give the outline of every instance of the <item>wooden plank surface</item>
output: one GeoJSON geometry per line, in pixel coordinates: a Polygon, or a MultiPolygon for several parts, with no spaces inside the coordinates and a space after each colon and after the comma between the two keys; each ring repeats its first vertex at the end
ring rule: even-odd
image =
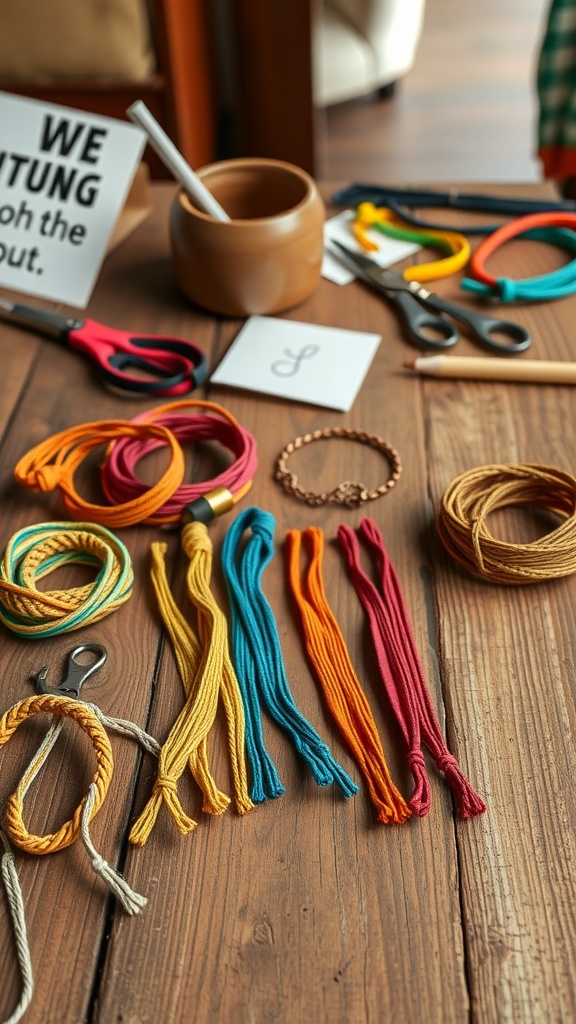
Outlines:
{"type": "MultiPolygon", "coordinates": [[[[361,778],[328,713],[307,661],[286,578],[285,531],[315,525],[325,531],[325,588],[373,710],[395,781],[408,797],[411,784],[380,682],[366,624],[334,538],[339,524],[375,518],[401,579],[434,703],[453,753],[489,806],[486,816],[457,822],[446,783],[428,758],[433,800],[430,816],[398,826],[379,826],[364,789],[350,801],[315,784],[282,733],[265,719],[266,739],[287,791],[240,818],[233,810],[213,819],[202,813],[197,788],[184,776],[177,788],[186,810],[200,821],[194,833],[181,838],[164,807],[146,846],[138,850],[127,842],[128,829],[150,795],[156,764],[127,740],[114,738],[115,770],[112,788],[91,829],[96,846],[150,902],[140,916],[129,918],[113,904],[78,845],[39,859],[17,853],[37,988],[24,1021],[140,1024],[338,1021],[343,1024],[570,1021],[576,1016],[574,917],[574,579],[519,589],[487,585],[461,572],[438,545],[433,521],[443,490],[460,471],[492,461],[532,461],[573,468],[573,393],[567,388],[418,379],[401,367],[410,354],[391,310],[359,284],[343,289],[324,281],[310,301],[286,315],[293,319],[380,332],[383,340],[354,408],[346,414],[214,387],[204,393],[229,408],[258,439],[259,469],[248,502],[275,515],[277,554],[264,576],[265,591],[277,618],[289,679],[296,701],[358,783],[361,778]],[[396,490],[360,510],[312,509],[283,493],[273,478],[274,459],[288,440],[308,430],[333,425],[352,426],[382,435],[400,451],[404,473],[396,490]]],[[[168,542],[168,566],[180,602],[186,565],[176,533],[139,526],[118,532],[133,557],[136,581],[133,597],[119,612],[74,635],[31,643],[2,630],[2,710],[33,691],[27,677],[45,663],[57,678],[66,653],[77,640],[99,640],[110,657],[89,692],[106,713],[132,719],[163,741],[182,704],[183,693],[170,646],[165,644],[149,576],[149,544],[160,535],[168,542]]],[[[3,543],[24,524],[63,517],[57,496],[21,493],[12,481],[16,459],[42,438],[75,422],[133,414],[156,403],[126,399],[101,387],[91,366],[71,352],[13,329],[2,330],[0,499],[3,543]]],[[[173,189],[156,189],[157,213],[108,258],[88,312],[108,324],[192,337],[216,365],[238,329],[236,321],[213,322],[177,293],[168,258],[167,211],[173,189]]],[[[40,833],[69,815],[86,790],[94,769],[90,745],[69,728],[26,800],[29,827],[40,833]]],[[[294,468],[312,490],[366,475],[380,483],[383,470],[377,454],[356,446],[327,441],[295,456],[294,468]]],[[[512,311],[534,333],[533,357],[573,359],[572,300],[512,311]]],[[[0,801],[12,791],[41,732],[36,724],[21,729],[0,752],[0,801]]],[[[5,901],[0,916],[0,1020],[10,1016],[20,989],[5,901]]],[[[530,242],[513,248],[514,276],[548,270],[550,254],[530,242]]],[[[221,721],[209,747],[216,780],[229,793],[230,776],[221,721]]],[[[225,607],[225,591],[218,556],[229,519],[213,525],[215,592],[225,607]]],[[[452,280],[434,286],[445,296],[466,302],[452,280]]],[[[189,472],[207,471],[197,453],[187,452],[189,472]]],[[[459,354],[472,354],[474,346],[462,339],[459,354]]],[[[528,528],[519,515],[511,530],[528,528]]]]}

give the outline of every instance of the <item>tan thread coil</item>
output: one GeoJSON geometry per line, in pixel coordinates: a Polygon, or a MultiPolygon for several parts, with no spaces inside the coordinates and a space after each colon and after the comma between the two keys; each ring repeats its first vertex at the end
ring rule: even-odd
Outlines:
{"type": "Polygon", "coordinates": [[[397,451],[379,436],[351,428],[336,427],[316,430],[296,438],[285,447],[276,460],[275,469],[275,478],[287,492],[312,506],[319,506],[331,503],[353,508],[382,496],[395,486],[402,472],[401,460],[397,451]],[[304,490],[299,484],[297,476],[288,469],[287,462],[290,455],[305,446],[318,440],[336,438],[357,441],[384,453],[390,464],[391,473],[387,482],[373,489],[369,489],[362,483],[348,480],[340,483],[333,490],[318,493],[304,490]]]}
{"type": "Polygon", "coordinates": [[[437,521],[439,535],[447,551],[469,570],[493,582],[521,585],[563,577],[576,571],[576,477],[555,467],[528,463],[484,465],[463,473],[452,481],[442,498],[437,521]],[[544,509],[563,519],[560,526],[537,540],[527,543],[512,543],[496,540],[488,529],[486,521],[491,512],[511,506],[544,509]]]}

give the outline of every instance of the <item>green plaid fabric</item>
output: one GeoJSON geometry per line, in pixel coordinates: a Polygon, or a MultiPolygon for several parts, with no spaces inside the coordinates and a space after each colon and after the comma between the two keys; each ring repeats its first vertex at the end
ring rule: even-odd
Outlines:
{"type": "Polygon", "coordinates": [[[537,72],[537,88],[539,104],[538,127],[538,147],[546,177],[559,177],[576,174],[576,0],[552,0],[539,56],[537,72]]]}

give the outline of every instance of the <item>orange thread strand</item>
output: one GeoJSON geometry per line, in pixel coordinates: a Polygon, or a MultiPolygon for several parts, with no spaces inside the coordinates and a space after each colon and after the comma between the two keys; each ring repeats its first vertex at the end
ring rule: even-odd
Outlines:
{"type": "Polygon", "coordinates": [[[401,823],[411,817],[410,809],[391,779],[381,742],[371,710],[353,666],[342,633],[326,599],[321,572],[324,540],[322,530],[312,527],[303,532],[293,530],[287,532],[288,572],[290,585],[301,616],[306,649],[331,713],[356,761],[365,780],[371,800],[377,811],[377,820],[384,823],[401,823]],[[302,535],[310,555],[307,577],[302,585],[299,570],[302,535]]]}
{"type": "Polygon", "coordinates": [[[88,423],[59,432],[34,447],[19,460],[14,471],[17,483],[27,490],[48,492],[59,489],[67,511],[73,519],[95,522],[111,527],[123,527],[144,521],[163,505],[180,485],[184,477],[185,465],[183,452],[173,433],[159,424],[141,422],[137,424],[123,420],[105,420],[88,423]],[[156,438],[169,448],[171,455],[170,464],[159,480],[142,495],[125,503],[112,506],[96,505],[82,499],[76,491],[74,480],[75,472],[87,456],[100,445],[107,445],[121,437],[156,438]]]}

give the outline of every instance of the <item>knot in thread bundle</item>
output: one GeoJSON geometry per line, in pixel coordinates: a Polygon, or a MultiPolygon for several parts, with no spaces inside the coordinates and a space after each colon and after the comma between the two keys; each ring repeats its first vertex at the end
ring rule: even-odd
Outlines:
{"type": "Polygon", "coordinates": [[[276,526],[275,518],[271,513],[264,510],[253,507],[252,509],[247,510],[242,519],[238,517],[244,529],[250,529],[255,537],[258,537],[263,550],[269,558],[273,557],[274,551],[274,534],[276,526]]]}
{"type": "Polygon", "coordinates": [[[210,557],[212,553],[212,543],[209,537],[205,524],[197,522],[191,522],[184,525],[181,532],[181,544],[184,551],[189,560],[202,553],[210,557]]]}
{"type": "Polygon", "coordinates": [[[439,755],[436,761],[438,769],[447,775],[451,772],[458,771],[459,767],[457,759],[447,750],[439,755]]]}
{"type": "Polygon", "coordinates": [[[511,279],[502,277],[497,279],[494,288],[494,292],[500,296],[502,302],[507,303],[515,302],[519,297],[517,283],[511,279]]]}
{"type": "Polygon", "coordinates": [[[63,471],[61,465],[46,465],[38,467],[29,477],[27,487],[47,493],[56,490],[62,481],[63,475],[63,471]]]}
{"type": "Polygon", "coordinates": [[[375,563],[377,585],[372,581],[361,566],[359,541],[353,531],[346,524],[339,527],[338,538],[347,558],[352,581],[369,620],[371,634],[381,677],[405,743],[407,761],[413,775],[414,787],[409,803],[412,813],[421,817],[430,812],[431,796],[424,757],[420,748],[421,742],[426,744],[438,768],[445,773],[453,794],[458,815],[464,818],[483,813],[487,806],[474,791],[460,770],[457,761],[448,750],[432,702],[415,642],[412,624],[396,571],[385,548],[382,536],[375,522],[367,517],[360,523],[357,533],[367,545],[375,563]]]}

